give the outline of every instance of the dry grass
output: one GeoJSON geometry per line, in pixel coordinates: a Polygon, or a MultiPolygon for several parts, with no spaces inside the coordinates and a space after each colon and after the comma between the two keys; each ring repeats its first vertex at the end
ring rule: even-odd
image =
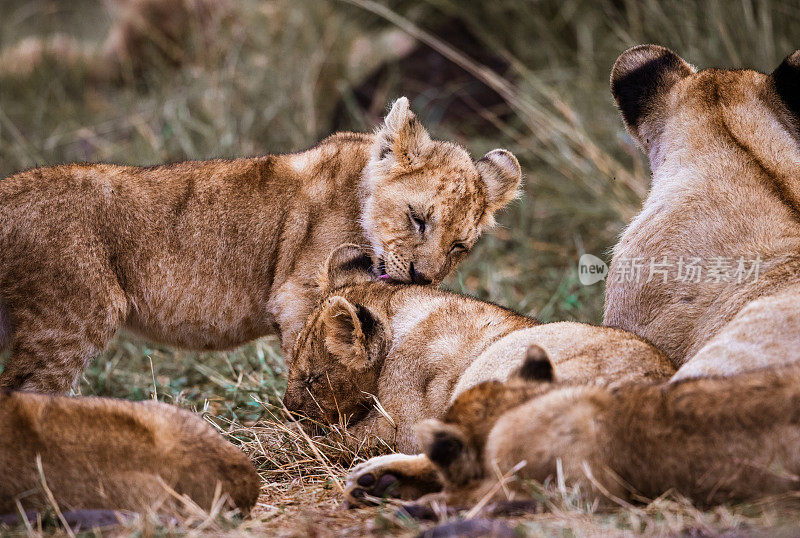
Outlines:
{"type": "MultiPolygon", "coordinates": [[[[636,43],[657,42],[673,48],[700,66],[748,66],[768,71],[797,46],[800,8],[796,0],[728,1],[542,0],[535,2],[466,2],[459,0],[241,0],[224,26],[214,29],[212,45],[191,35],[182,43],[187,61],[177,68],[157,53],[147,58],[148,69],[111,82],[91,79],[91,66],[50,57],[26,76],[0,71],[0,177],[27,167],[72,161],[107,161],[137,164],[291,151],[310,146],[335,128],[370,129],[376,111],[359,108],[355,95],[366,74],[364,65],[377,65],[393,54],[391,35],[400,29],[435,50],[474,78],[441,84],[409,83],[403,62],[389,62],[375,93],[390,99],[405,91],[435,136],[460,140],[477,156],[499,145],[517,153],[526,173],[525,197],[502,215],[500,228],[482,240],[447,286],[551,320],[600,321],[603,287],[579,285],[574,265],[583,251],[605,257],[625,221],[636,211],[647,188],[646,163],[623,130],[607,90],[608,71],[619,52],[636,43]],[[468,117],[448,105],[477,86],[499,95],[497,106],[472,105],[468,117]],[[506,68],[491,67],[452,42],[452,27],[470,32],[474,48],[487,51],[506,68]]],[[[187,352],[154,345],[122,333],[86,372],[76,392],[136,399],[154,398],[201,412],[256,461],[265,485],[254,516],[245,522],[225,514],[195,514],[168,523],[148,516],[131,522],[117,534],[333,535],[377,533],[415,535],[421,527],[388,507],[353,511],[339,510],[341,480],[347,468],[370,453],[348,449],[336,436],[310,439],[286,425],[277,406],[286,374],[275,339],[269,337],[224,354],[187,352]]],[[[727,532],[751,534],[762,528],[789,529],[800,521],[800,513],[790,498],[700,511],[685,499],[669,497],[599,515],[575,492],[551,484],[535,487],[543,511],[512,522],[528,535],[684,534],[698,536],[727,532]]],[[[90,51],[101,45],[114,16],[102,0],[3,0],[0,10],[0,56],[27,38],[41,36],[55,47],[65,35],[64,49],[90,51]]],[[[40,532],[37,521],[5,533],[59,534],[52,521],[40,532]]]]}

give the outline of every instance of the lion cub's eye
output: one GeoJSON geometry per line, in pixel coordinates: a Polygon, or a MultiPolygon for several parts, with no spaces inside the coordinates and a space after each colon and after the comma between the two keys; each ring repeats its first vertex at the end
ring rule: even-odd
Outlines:
{"type": "Polygon", "coordinates": [[[451,246],[450,253],[453,254],[465,252],[467,252],[469,249],[466,244],[460,242],[456,242],[451,246]]]}
{"type": "Polygon", "coordinates": [[[320,373],[316,374],[310,374],[306,377],[305,382],[306,386],[311,386],[317,382],[322,376],[322,375],[323,374],[320,373]]]}
{"type": "Polygon", "coordinates": [[[424,234],[426,227],[426,221],[420,214],[415,211],[409,206],[409,218],[413,224],[415,228],[420,234],[424,234]]]}

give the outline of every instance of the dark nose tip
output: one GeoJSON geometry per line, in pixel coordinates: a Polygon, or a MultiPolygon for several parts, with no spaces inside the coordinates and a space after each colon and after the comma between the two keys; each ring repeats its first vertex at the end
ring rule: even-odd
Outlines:
{"type": "Polygon", "coordinates": [[[296,411],[299,407],[298,403],[294,399],[289,396],[285,396],[283,400],[283,404],[288,412],[289,416],[292,420],[298,420],[304,417],[302,415],[296,411]]]}
{"type": "Polygon", "coordinates": [[[299,412],[295,406],[290,406],[285,404],[287,412],[288,410],[289,419],[293,421],[298,421],[306,417],[300,412],[299,412]]]}
{"type": "Polygon", "coordinates": [[[409,273],[410,279],[412,283],[426,285],[431,283],[432,281],[423,274],[416,271],[412,261],[409,265],[409,273]]]}
{"type": "Polygon", "coordinates": [[[307,418],[301,413],[290,410],[289,411],[289,418],[294,421],[299,421],[305,418],[307,418]]]}

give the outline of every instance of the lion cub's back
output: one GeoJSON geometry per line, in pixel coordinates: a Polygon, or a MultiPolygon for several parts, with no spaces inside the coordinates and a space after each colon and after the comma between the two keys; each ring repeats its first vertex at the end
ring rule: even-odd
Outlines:
{"type": "Polygon", "coordinates": [[[663,353],[645,341],[631,333],[617,329],[573,322],[555,322],[514,331],[492,344],[467,369],[456,386],[451,401],[465,390],[481,382],[494,379],[503,381],[521,364],[530,345],[535,344],[544,349],[553,365],[556,380],[616,385],[635,380],[666,381],[675,373],[675,369],[663,353]]]}
{"type": "MultiPolygon", "coordinates": [[[[15,498],[26,492],[38,492],[42,483],[35,461],[39,456],[47,484],[62,509],[103,509],[138,510],[152,508],[165,500],[168,508],[170,499],[161,483],[166,482],[177,492],[188,496],[204,509],[212,508],[217,482],[238,508],[248,511],[255,502],[259,488],[258,475],[247,457],[197,415],[173,406],[154,402],[133,402],[103,398],[53,396],[22,392],[0,393],[0,490],[0,513],[15,511],[15,498]]],[[[25,507],[36,508],[45,500],[41,495],[26,495],[22,500],[25,507]]]]}

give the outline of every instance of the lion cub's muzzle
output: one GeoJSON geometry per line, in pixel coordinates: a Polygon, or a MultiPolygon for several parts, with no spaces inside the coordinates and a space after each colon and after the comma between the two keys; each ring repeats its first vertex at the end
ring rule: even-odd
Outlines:
{"type": "Polygon", "coordinates": [[[432,279],[428,278],[424,273],[417,271],[415,267],[414,262],[410,262],[409,267],[409,273],[410,281],[415,284],[428,285],[432,283],[432,279]]]}
{"type": "Polygon", "coordinates": [[[431,276],[425,271],[420,270],[419,265],[403,256],[392,253],[388,253],[385,260],[381,260],[377,266],[377,270],[380,279],[422,285],[428,285],[433,283],[431,276]]]}

